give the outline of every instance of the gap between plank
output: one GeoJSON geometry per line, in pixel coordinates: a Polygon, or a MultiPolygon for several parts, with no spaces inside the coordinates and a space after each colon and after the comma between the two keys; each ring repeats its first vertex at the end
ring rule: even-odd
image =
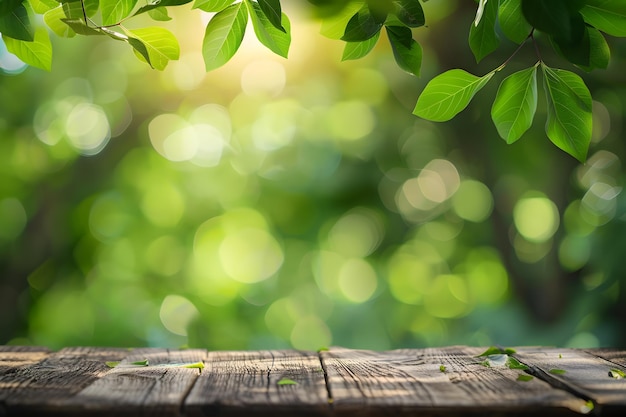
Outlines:
{"type": "MultiPolygon", "coordinates": [[[[202,369],[206,369],[206,363],[204,359],[202,361],[204,368],[198,369],[198,372],[196,373],[192,383],[188,387],[182,397],[179,409],[179,415],[182,417],[187,415],[186,413],[185,406],[187,399],[198,380],[202,372],[202,369]]],[[[205,357],[208,359],[208,350],[205,357]]]]}
{"type": "Polygon", "coordinates": [[[324,376],[325,385],[328,397],[327,399],[328,405],[331,410],[331,414],[333,410],[333,402],[334,402],[332,393],[331,388],[329,382],[327,370],[322,354],[322,351],[318,351],[317,353],[324,376]]]}

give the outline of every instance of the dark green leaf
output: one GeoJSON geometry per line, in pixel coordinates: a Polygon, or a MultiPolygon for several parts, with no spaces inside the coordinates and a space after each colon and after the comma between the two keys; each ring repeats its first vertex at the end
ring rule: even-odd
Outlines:
{"type": "Polygon", "coordinates": [[[405,27],[391,26],[386,27],[388,37],[393,51],[395,60],[399,67],[408,72],[417,76],[420,76],[422,57],[422,49],[419,43],[413,39],[411,30],[405,27]]]}
{"type": "Polygon", "coordinates": [[[519,374],[516,380],[516,381],[520,381],[525,382],[532,380],[534,378],[532,375],[524,374],[519,374]]]}
{"type": "Polygon", "coordinates": [[[373,37],[365,41],[357,42],[346,42],[342,57],[342,61],[349,60],[354,60],[359,59],[367,55],[374,47],[378,41],[380,36],[380,32],[373,37]]]}
{"type": "Polygon", "coordinates": [[[521,0],[501,0],[498,12],[498,20],[503,33],[510,40],[518,44],[522,43],[528,36],[532,28],[530,24],[524,18],[521,8],[521,0]]]}
{"type": "Polygon", "coordinates": [[[445,72],[432,79],[426,86],[417,101],[413,114],[428,120],[443,122],[451,119],[466,107],[477,92],[484,87],[494,74],[494,70],[482,77],[479,77],[460,69],[454,69],[445,72]]]}
{"type": "Polygon", "coordinates": [[[258,40],[272,51],[281,56],[287,58],[291,41],[290,30],[290,25],[286,15],[283,14],[283,18],[281,27],[286,27],[286,29],[279,29],[275,27],[261,9],[259,3],[246,0],[248,6],[250,10],[250,14],[254,30],[258,40]]]}
{"type": "Polygon", "coordinates": [[[193,0],[157,0],[151,2],[147,5],[140,8],[133,15],[137,15],[148,12],[155,9],[162,7],[177,6],[189,3],[193,0]]]}
{"type": "Polygon", "coordinates": [[[499,44],[499,39],[495,31],[495,27],[498,10],[498,2],[493,0],[487,2],[484,10],[478,24],[475,23],[471,26],[469,34],[469,44],[477,62],[481,61],[485,56],[496,50],[499,44]]]}
{"type": "Polygon", "coordinates": [[[230,60],[240,46],[243,39],[248,18],[246,10],[242,3],[236,3],[219,12],[211,19],[206,28],[202,51],[207,71],[220,67],[230,60]]]}
{"type": "Polygon", "coordinates": [[[525,370],[529,369],[529,367],[519,362],[516,358],[509,356],[507,362],[508,367],[511,369],[516,369],[525,370]]]}
{"type": "Polygon", "coordinates": [[[364,41],[369,39],[379,32],[382,27],[382,23],[377,21],[370,13],[368,7],[364,6],[356,13],[353,16],[348,22],[345,29],[344,34],[341,39],[348,42],[364,41]]]}
{"type": "Polygon", "coordinates": [[[112,25],[120,23],[125,18],[130,15],[138,0],[100,0],[100,7],[103,25],[112,25]]]}
{"type": "Polygon", "coordinates": [[[27,41],[15,39],[8,37],[3,37],[4,42],[8,51],[12,53],[25,63],[32,66],[49,71],[51,70],[52,56],[52,47],[48,33],[45,28],[41,27],[36,30],[32,41],[27,41]]]}
{"type": "Polygon", "coordinates": [[[0,14],[0,31],[4,36],[23,41],[32,41],[34,38],[34,32],[26,9],[22,4],[18,4],[14,8],[10,9],[8,5],[4,5],[3,9],[7,9],[0,14]]]}
{"type": "Polygon", "coordinates": [[[153,68],[160,70],[164,70],[170,60],[176,60],[179,58],[180,50],[178,42],[173,34],[167,29],[160,27],[149,27],[130,30],[126,30],[130,38],[138,39],[146,48],[149,58],[149,62],[153,68]]]}
{"type": "Polygon", "coordinates": [[[585,5],[579,10],[586,22],[601,31],[612,36],[621,37],[626,37],[626,2],[623,0],[587,0],[585,5]]]}
{"type": "Polygon", "coordinates": [[[399,20],[404,24],[409,27],[419,27],[425,25],[425,19],[424,12],[419,0],[396,0],[396,14],[399,20]]]}
{"type": "Polygon", "coordinates": [[[192,8],[198,8],[204,11],[209,12],[218,12],[223,10],[227,7],[231,5],[235,0],[195,0],[192,8]]]}
{"type": "Polygon", "coordinates": [[[592,100],[589,91],[581,78],[577,75],[566,70],[554,69],[542,64],[543,77],[548,109],[546,132],[550,140],[559,148],[573,156],[581,162],[585,161],[591,139],[592,127],[592,100]]]}
{"type": "Polygon", "coordinates": [[[580,33],[574,38],[568,38],[555,35],[551,36],[551,40],[557,53],[572,63],[577,65],[586,67],[590,65],[591,48],[590,37],[588,28],[584,23],[582,16],[579,14],[571,16],[571,21],[572,27],[579,27],[580,31],[576,30],[576,33],[580,33]]]}
{"type": "Polygon", "coordinates": [[[522,12],[527,21],[535,28],[551,35],[558,39],[562,43],[569,43],[573,44],[579,41],[583,35],[584,25],[578,11],[579,7],[579,2],[575,0],[522,0],[522,12]]]}
{"type": "Polygon", "coordinates": [[[126,40],[132,47],[137,57],[141,60],[145,62],[153,68],[154,68],[151,62],[147,47],[138,39],[131,37],[127,37],[126,40]]]}
{"type": "Polygon", "coordinates": [[[580,65],[580,67],[587,71],[590,71],[596,68],[603,69],[607,69],[610,59],[610,49],[604,35],[597,29],[593,27],[587,27],[589,43],[589,65],[580,65]]]}
{"type": "Polygon", "coordinates": [[[370,14],[377,23],[383,24],[387,18],[387,16],[395,9],[394,0],[365,0],[370,14]]]}
{"type": "Polygon", "coordinates": [[[509,144],[518,140],[531,126],[536,109],[537,103],[537,91],[536,78],[537,66],[533,67],[517,72],[504,79],[499,88],[491,110],[491,116],[500,136],[509,144]]]}
{"type": "Polygon", "coordinates": [[[495,346],[491,346],[488,348],[477,357],[486,356],[487,356],[495,354],[505,354],[510,355],[516,353],[515,349],[509,348],[502,348],[495,346]]]}
{"type": "Polygon", "coordinates": [[[266,18],[267,18],[274,27],[284,32],[286,32],[282,24],[282,14],[281,5],[279,0],[257,0],[257,2],[266,18]]]}

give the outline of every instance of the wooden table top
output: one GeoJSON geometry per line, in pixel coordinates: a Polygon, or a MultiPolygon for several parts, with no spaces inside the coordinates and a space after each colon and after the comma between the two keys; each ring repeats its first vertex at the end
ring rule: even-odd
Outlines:
{"type": "Polygon", "coordinates": [[[495,352],[493,356],[479,356],[486,347],[453,346],[438,348],[393,350],[381,352],[335,348],[319,352],[286,350],[248,351],[208,351],[200,349],[177,350],[156,348],[138,348],[68,347],[55,352],[39,346],[0,346],[0,416],[86,415],[237,416],[377,416],[527,415],[534,412],[544,415],[626,415],[626,351],[615,349],[575,349],[532,347],[516,347],[514,352],[495,352]]]}

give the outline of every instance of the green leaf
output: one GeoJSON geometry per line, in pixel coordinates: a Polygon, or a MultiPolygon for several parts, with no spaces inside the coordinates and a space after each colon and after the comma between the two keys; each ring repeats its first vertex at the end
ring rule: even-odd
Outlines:
{"type": "Polygon", "coordinates": [[[148,10],[148,14],[153,20],[160,21],[168,21],[173,19],[169,16],[169,15],[166,8],[164,7],[159,7],[152,9],[148,10]]]}
{"type": "Polygon", "coordinates": [[[584,29],[584,23],[579,12],[581,2],[578,0],[522,0],[522,12],[527,22],[537,29],[558,38],[561,42],[574,44],[582,37],[584,29]]]}
{"type": "Polygon", "coordinates": [[[160,27],[149,27],[130,30],[126,30],[127,34],[131,37],[140,41],[145,46],[150,59],[149,62],[156,70],[164,70],[170,60],[177,60],[180,54],[180,50],[178,42],[174,35],[167,29],[160,27]]]}
{"type": "Polygon", "coordinates": [[[501,0],[498,12],[498,20],[503,33],[507,38],[516,43],[520,44],[527,39],[532,29],[531,25],[524,18],[521,8],[521,0],[501,0]]]}
{"type": "Polygon", "coordinates": [[[218,68],[230,60],[240,46],[243,39],[248,18],[245,8],[242,3],[237,3],[230,6],[213,16],[206,28],[203,44],[202,51],[207,71],[218,68]]]}
{"type": "Polygon", "coordinates": [[[131,365],[144,366],[148,366],[149,364],[149,360],[147,359],[146,359],[139,361],[131,362],[131,365]]]}
{"type": "Polygon", "coordinates": [[[548,371],[548,372],[552,374],[559,375],[565,374],[567,372],[565,371],[566,370],[553,368],[548,371]]]}
{"type": "Polygon", "coordinates": [[[537,65],[533,67],[517,72],[504,79],[500,85],[491,110],[491,116],[500,136],[509,144],[518,140],[531,126],[536,109],[537,103],[537,85],[536,81],[537,65]]]}
{"type": "Polygon", "coordinates": [[[82,19],[61,19],[62,23],[71,30],[71,33],[75,34],[73,33],[84,35],[103,35],[105,34],[101,29],[97,29],[87,26],[82,19]]]}
{"type": "Polygon", "coordinates": [[[66,2],[62,3],[63,9],[67,18],[72,19],[84,19],[84,14],[85,14],[89,17],[91,17],[97,13],[99,6],[99,0],[84,0],[82,5],[80,1],[76,1],[66,2]],[[83,4],[84,6],[84,13],[83,11],[83,4]]]}
{"type": "Polygon", "coordinates": [[[490,346],[490,347],[485,350],[485,351],[478,355],[478,357],[485,356],[487,356],[497,354],[505,354],[510,355],[516,353],[515,349],[511,348],[502,348],[495,346],[490,346]]]}
{"type": "Polygon", "coordinates": [[[599,30],[609,35],[619,37],[626,37],[626,3],[622,0],[587,0],[585,5],[579,10],[585,21],[599,30]]]}
{"type": "Polygon", "coordinates": [[[121,362],[117,361],[107,361],[105,363],[107,367],[112,368],[116,367],[121,362]]]}
{"type": "Polygon", "coordinates": [[[532,375],[524,374],[519,374],[516,380],[516,381],[520,381],[525,382],[532,380],[534,378],[532,375]]]}
{"type": "Polygon", "coordinates": [[[3,5],[3,11],[0,15],[0,33],[2,33],[4,37],[9,37],[17,40],[28,41],[32,41],[34,38],[34,32],[30,22],[27,10],[22,4],[17,4],[16,7],[8,9],[8,5],[3,5]]]}
{"type": "Polygon", "coordinates": [[[277,382],[277,385],[296,385],[299,384],[295,381],[291,379],[285,378],[283,378],[277,382]]]}
{"type": "Polygon", "coordinates": [[[476,76],[460,69],[452,69],[441,74],[432,79],[426,86],[417,101],[413,114],[428,120],[441,122],[449,120],[466,108],[469,103],[476,93],[486,85],[493,75],[493,71],[481,77],[476,76]]]}
{"type": "Polygon", "coordinates": [[[125,18],[130,15],[138,0],[100,0],[100,7],[102,15],[102,19],[103,25],[112,25],[120,23],[125,18]]]}
{"type": "Polygon", "coordinates": [[[164,7],[175,6],[183,5],[191,2],[193,0],[154,0],[148,4],[138,9],[133,15],[134,16],[164,7]]]}
{"type": "Polygon", "coordinates": [[[565,70],[553,69],[542,63],[543,78],[548,110],[546,128],[546,132],[550,140],[558,147],[582,162],[585,161],[591,139],[592,127],[592,100],[589,91],[581,78],[577,75],[565,70]]]}
{"type": "Polygon", "coordinates": [[[367,40],[358,42],[346,42],[345,45],[342,57],[342,61],[359,59],[367,55],[374,47],[378,41],[380,36],[380,32],[373,37],[367,40]]]}
{"type": "Polygon", "coordinates": [[[49,71],[51,70],[52,56],[52,47],[48,32],[43,26],[36,30],[32,41],[27,41],[15,39],[8,37],[3,37],[7,50],[15,55],[26,64],[49,71]]]}
{"type": "Polygon", "coordinates": [[[181,365],[182,367],[187,368],[195,369],[199,369],[201,370],[205,368],[205,366],[203,362],[201,361],[198,362],[181,365]]]}
{"type": "Polygon", "coordinates": [[[282,23],[283,15],[281,9],[281,5],[279,0],[257,0],[258,5],[265,16],[270,22],[274,27],[286,33],[282,23]]]}
{"type": "Polygon", "coordinates": [[[269,49],[282,57],[287,58],[291,41],[290,28],[290,24],[287,16],[283,14],[283,18],[281,28],[286,27],[286,29],[278,29],[268,18],[262,10],[259,3],[246,0],[247,5],[250,10],[250,14],[254,30],[258,40],[269,49]]]}
{"type": "Polygon", "coordinates": [[[508,367],[511,369],[515,369],[526,370],[530,368],[527,365],[520,363],[516,358],[509,356],[507,362],[508,367]]]}
{"type": "Polygon", "coordinates": [[[556,52],[567,60],[576,65],[586,67],[590,66],[591,48],[590,36],[588,28],[585,24],[581,15],[577,14],[571,17],[571,26],[578,29],[573,30],[576,35],[572,38],[558,35],[551,36],[550,39],[556,52]]]}
{"type": "Polygon", "coordinates": [[[364,41],[372,37],[382,29],[382,23],[376,20],[371,14],[366,4],[356,13],[352,17],[348,22],[341,40],[353,42],[356,41],[364,41]]]}
{"type": "Polygon", "coordinates": [[[446,370],[446,366],[444,365],[440,365],[439,368],[440,372],[444,373],[446,370]]]}
{"type": "Polygon", "coordinates": [[[356,12],[357,13],[363,6],[363,1],[349,1],[342,9],[332,13],[324,18],[320,29],[320,33],[327,38],[339,40],[345,32],[346,25],[356,12]]]}
{"type": "Polygon", "coordinates": [[[35,13],[39,14],[43,14],[46,12],[59,6],[58,2],[54,0],[28,0],[35,13]]]}
{"type": "Polygon", "coordinates": [[[477,62],[479,62],[487,55],[496,50],[499,44],[499,39],[495,31],[495,27],[498,10],[498,0],[489,0],[486,4],[480,20],[478,24],[472,24],[469,34],[469,44],[477,62]]]}
{"type": "Polygon", "coordinates": [[[610,369],[608,373],[609,377],[616,379],[622,379],[626,378],[626,373],[623,371],[619,369],[610,369]]]}
{"type": "Polygon", "coordinates": [[[195,0],[192,8],[194,9],[198,8],[204,11],[209,12],[217,12],[221,11],[232,4],[235,0],[195,0]]]}
{"type": "Polygon", "coordinates": [[[424,12],[419,0],[396,0],[396,15],[400,21],[404,24],[409,27],[420,27],[425,25],[425,19],[424,12]]]}
{"type": "Polygon", "coordinates": [[[590,71],[596,68],[603,69],[607,69],[610,59],[610,49],[604,36],[598,29],[591,27],[587,27],[589,38],[589,65],[587,66],[581,65],[580,67],[587,71],[590,71]]]}
{"type": "Polygon", "coordinates": [[[62,20],[67,19],[67,18],[62,5],[58,5],[58,7],[54,9],[48,11],[43,14],[43,19],[46,24],[57,36],[70,38],[75,36],[75,31],[62,20]]]}
{"type": "Polygon", "coordinates": [[[126,37],[125,35],[117,34],[116,32],[107,33],[114,39],[126,41],[132,47],[135,54],[139,60],[147,63],[152,68],[154,68],[153,64],[152,64],[150,55],[146,46],[139,40],[135,38],[131,37],[126,37]],[[121,38],[122,35],[125,38],[121,38]]]}
{"type": "Polygon", "coordinates": [[[402,69],[417,76],[420,75],[422,59],[422,49],[419,43],[413,39],[411,30],[405,27],[391,26],[386,26],[387,33],[393,52],[396,63],[402,69]]]}

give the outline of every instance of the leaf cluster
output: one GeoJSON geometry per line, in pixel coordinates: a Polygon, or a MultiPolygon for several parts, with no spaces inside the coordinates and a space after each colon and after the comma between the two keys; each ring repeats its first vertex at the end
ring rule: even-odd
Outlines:
{"type": "MultiPolygon", "coordinates": [[[[519,46],[504,63],[483,76],[477,76],[460,69],[449,70],[431,80],[418,98],[413,113],[422,118],[440,122],[449,120],[466,108],[474,96],[502,71],[524,45],[533,44],[537,54],[537,61],[502,80],[493,102],[491,116],[499,135],[509,144],[516,142],[531,127],[537,108],[539,71],[547,108],[545,127],[546,135],[558,147],[581,161],[585,161],[591,138],[591,94],[580,76],[568,70],[550,67],[540,55],[539,40],[580,70],[606,69],[611,58],[606,36],[626,37],[626,2],[622,0],[478,0],[476,16],[469,24],[468,44],[478,63],[501,46],[500,34],[519,46]]],[[[277,55],[287,58],[291,42],[291,26],[279,0],[1,0],[0,5],[0,32],[8,50],[29,65],[47,70],[52,66],[52,46],[49,33],[66,38],[80,36],[104,36],[129,45],[138,58],[158,70],[165,69],[169,61],[179,59],[180,49],[176,36],[159,25],[132,29],[126,27],[126,22],[135,16],[146,15],[155,21],[170,21],[168,8],[192,3],[191,7],[212,14],[204,33],[202,52],[207,72],[225,65],[238,51],[250,20],[258,41],[277,55]],[[35,14],[42,15],[44,19],[34,19],[35,14]]],[[[360,59],[369,54],[377,44],[384,30],[397,65],[408,73],[419,76],[422,62],[422,47],[413,37],[413,30],[425,26],[426,17],[420,0],[308,0],[323,18],[321,34],[345,42],[342,60],[360,59]]]]}

